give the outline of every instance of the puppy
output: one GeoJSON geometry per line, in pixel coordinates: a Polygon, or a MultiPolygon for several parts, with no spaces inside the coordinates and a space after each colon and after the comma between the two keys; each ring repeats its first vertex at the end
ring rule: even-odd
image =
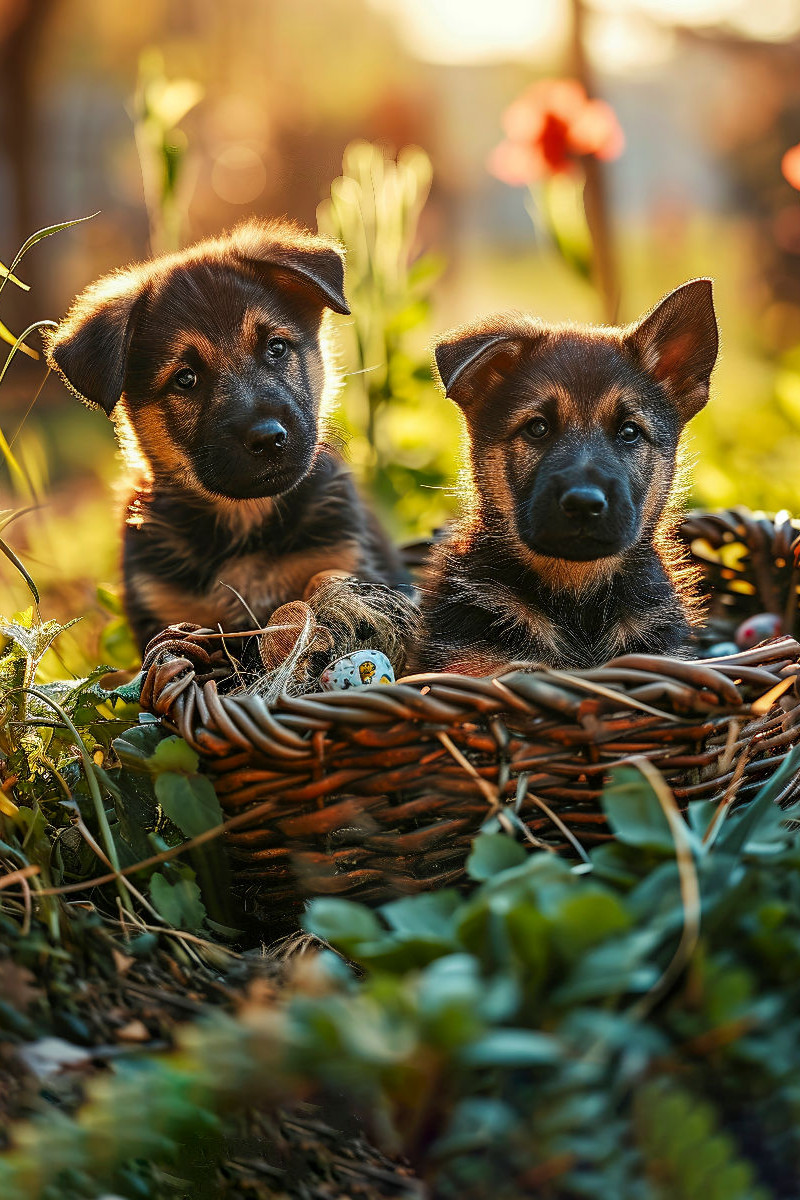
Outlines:
{"type": "Polygon", "coordinates": [[[80,398],[111,415],[133,483],[124,521],[123,568],[126,611],[140,648],[168,624],[183,621],[239,632],[265,622],[276,607],[302,595],[311,577],[324,570],[342,571],[372,582],[393,583],[403,578],[398,556],[359,498],[351,476],[333,449],[321,440],[320,426],[337,384],[331,358],[326,310],[349,313],[343,290],[343,257],[338,245],[286,223],[250,221],[223,236],[102,278],[80,295],[48,344],[48,361],[80,398]]]}
{"type": "Polygon", "coordinates": [[[706,404],[719,344],[710,280],[698,279],[677,288],[636,324],[628,328],[552,327],[521,314],[497,315],[446,335],[434,350],[444,392],[463,410],[469,441],[469,487],[465,514],[446,541],[433,549],[423,584],[423,609],[428,632],[417,656],[417,669],[488,674],[511,660],[530,660],[560,668],[589,668],[628,652],[670,653],[686,642],[693,610],[691,575],[672,536],[677,452],[683,426],[706,404]]]}

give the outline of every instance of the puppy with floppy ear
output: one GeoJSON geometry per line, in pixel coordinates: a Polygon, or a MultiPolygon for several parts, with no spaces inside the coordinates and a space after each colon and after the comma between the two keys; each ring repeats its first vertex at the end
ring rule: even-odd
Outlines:
{"type": "Polygon", "coordinates": [[[337,570],[382,584],[401,581],[399,557],[359,498],[348,470],[324,439],[320,426],[337,385],[328,334],[327,310],[349,313],[343,290],[343,255],[338,245],[285,222],[248,221],[227,235],[110,275],[81,293],[49,342],[48,361],[75,394],[112,417],[133,484],[126,512],[123,557],[126,611],[141,648],[167,624],[183,621],[239,632],[265,622],[277,606],[301,596],[310,579],[320,571],[337,570]]]}
{"type": "Polygon", "coordinates": [[[535,661],[561,668],[588,668],[627,652],[670,653],[686,642],[694,606],[691,576],[674,539],[676,461],[684,425],[705,405],[719,345],[710,280],[698,279],[677,288],[640,321],[629,328],[549,326],[521,314],[499,314],[446,335],[435,348],[436,363],[445,392],[463,411],[469,443],[468,487],[463,516],[446,541],[432,550],[423,587],[423,610],[429,632],[417,655],[417,669],[486,674],[513,660],[535,661]]]}

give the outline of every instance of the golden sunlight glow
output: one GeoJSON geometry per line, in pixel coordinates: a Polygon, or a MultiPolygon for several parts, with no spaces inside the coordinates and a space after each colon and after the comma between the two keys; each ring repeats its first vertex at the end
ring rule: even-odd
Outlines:
{"type": "MultiPolygon", "coordinates": [[[[542,62],[565,49],[571,21],[571,0],[430,0],[370,0],[374,7],[395,17],[409,50],[419,58],[442,63],[462,63],[504,60],[542,62]]],[[[589,48],[608,71],[625,73],[662,62],[671,54],[673,26],[718,27],[755,39],[783,40],[800,33],[800,0],[586,0],[586,7],[599,43],[589,48]]]]}
{"type": "Polygon", "coordinates": [[[648,18],[639,12],[593,11],[587,23],[587,40],[589,54],[595,65],[608,74],[639,76],[670,59],[675,48],[675,35],[672,28],[648,18]]]}
{"type": "Polygon", "coordinates": [[[374,6],[395,15],[408,48],[418,57],[444,63],[476,62],[510,58],[526,60],[539,59],[558,50],[569,28],[569,8],[562,0],[465,0],[371,0],[374,6]]]}

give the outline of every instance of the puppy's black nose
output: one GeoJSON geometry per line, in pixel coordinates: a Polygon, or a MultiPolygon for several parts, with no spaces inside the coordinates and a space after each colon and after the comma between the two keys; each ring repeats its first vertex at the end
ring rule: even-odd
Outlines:
{"type": "Polygon", "coordinates": [[[253,455],[262,455],[281,451],[287,443],[288,435],[286,430],[276,418],[270,418],[261,421],[251,427],[245,438],[246,447],[253,455]]]}
{"type": "Polygon", "coordinates": [[[572,519],[581,519],[596,518],[602,515],[608,507],[607,499],[604,493],[596,486],[573,486],[562,494],[559,503],[566,516],[572,519]]]}

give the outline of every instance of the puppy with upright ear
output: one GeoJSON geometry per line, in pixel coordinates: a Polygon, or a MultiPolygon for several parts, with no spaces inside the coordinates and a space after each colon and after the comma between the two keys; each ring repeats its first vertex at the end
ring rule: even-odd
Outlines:
{"type": "Polygon", "coordinates": [[[719,345],[710,280],[698,279],[678,288],[629,328],[550,326],[520,313],[499,314],[447,334],[435,348],[436,365],[445,393],[463,410],[469,449],[469,485],[462,517],[446,541],[433,549],[422,591],[428,633],[417,655],[417,669],[489,673],[511,660],[529,660],[564,668],[589,668],[625,652],[670,653],[685,644],[694,608],[691,581],[674,538],[676,461],[684,425],[705,405],[719,345]]]}
{"type": "Polygon", "coordinates": [[[48,361],[75,394],[112,417],[132,480],[126,512],[123,557],[126,610],[141,648],[167,624],[183,621],[239,632],[264,623],[277,606],[303,595],[307,582],[320,571],[337,570],[376,582],[395,583],[403,577],[397,554],[359,498],[348,470],[324,438],[324,416],[339,383],[330,350],[328,311],[346,314],[343,253],[337,244],[285,222],[247,221],[232,233],[115,273],[90,286],[78,298],[49,341],[48,361]]]}

